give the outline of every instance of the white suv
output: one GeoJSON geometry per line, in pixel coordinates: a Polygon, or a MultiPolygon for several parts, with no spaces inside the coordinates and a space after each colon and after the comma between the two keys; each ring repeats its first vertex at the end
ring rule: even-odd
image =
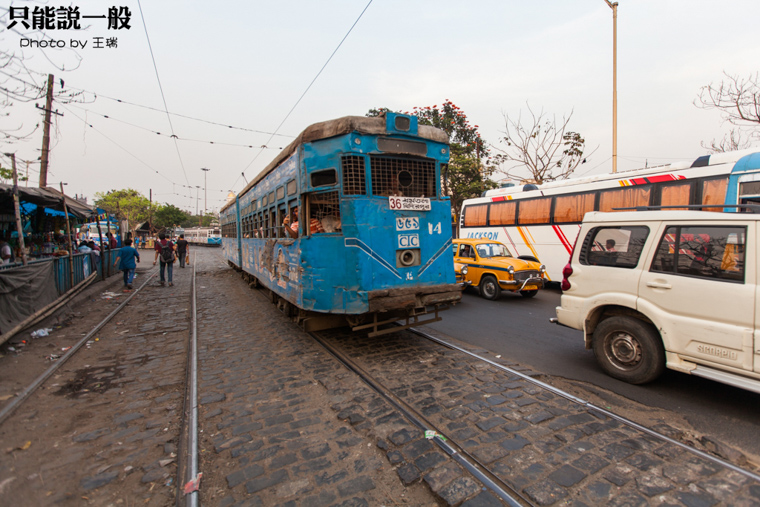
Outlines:
{"type": "Polygon", "coordinates": [[[695,211],[658,210],[654,211],[592,212],[585,215],[569,264],[565,267],[561,305],[557,309],[557,323],[584,331],[586,349],[592,348],[600,365],[609,375],[630,383],[641,384],[654,380],[667,368],[708,378],[760,393],[760,300],[758,282],[760,215],[744,213],[722,213],[695,211]]]}

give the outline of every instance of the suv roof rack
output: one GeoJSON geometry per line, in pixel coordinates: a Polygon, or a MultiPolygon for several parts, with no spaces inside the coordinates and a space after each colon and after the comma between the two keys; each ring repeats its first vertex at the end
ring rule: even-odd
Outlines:
{"type": "Polygon", "coordinates": [[[718,205],[696,204],[694,205],[664,205],[640,206],[620,208],[612,208],[613,211],[644,211],[670,209],[685,209],[683,208],[701,210],[705,208],[730,208],[743,209],[755,212],[760,212],[760,204],[722,204],[718,205]]]}

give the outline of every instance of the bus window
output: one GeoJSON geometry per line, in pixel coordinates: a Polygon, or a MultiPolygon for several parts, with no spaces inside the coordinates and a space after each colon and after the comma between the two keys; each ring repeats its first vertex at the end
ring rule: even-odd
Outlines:
{"type": "Polygon", "coordinates": [[[490,205],[489,218],[489,225],[495,226],[510,225],[515,224],[516,201],[503,201],[501,202],[495,202],[490,205]]]}
{"type": "Polygon", "coordinates": [[[483,204],[477,205],[466,206],[464,210],[464,226],[468,227],[487,226],[486,222],[488,209],[489,204],[483,204]]]}
{"type": "Polygon", "coordinates": [[[594,211],[595,199],[595,192],[565,196],[557,196],[555,199],[555,207],[553,219],[555,223],[561,223],[582,222],[584,216],[586,212],[594,211]]]}
{"type": "Polygon", "coordinates": [[[551,204],[551,197],[547,197],[543,198],[521,200],[519,209],[518,222],[521,224],[549,224],[551,204]]]}
{"type": "Polygon", "coordinates": [[[614,211],[613,208],[622,208],[640,206],[648,206],[650,203],[651,186],[635,187],[628,187],[621,189],[601,191],[600,198],[599,211],[607,212],[614,211]]]}
{"type": "Polygon", "coordinates": [[[341,159],[343,178],[343,191],[344,195],[366,195],[365,166],[365,158],[361,156],[355,156],[343,156],[341,159]]]}
{"type": "MultiPolygon", "coordinates": [[[[690,181],[686,183],[663,185],[661,188],[661,192],[660,205],[665,206],[687,205],[691,203],[691,194],[693,185],[690,181]]],[[[687,208],[676,208],[679,209],[689,209],[687,208]]]]}
{"type": "Polygon", "coordinates": [[[728,178],[718,178],[703,181],[702,186],[702,204],[715,205],[725,203],[728,183],[728,178]]]}

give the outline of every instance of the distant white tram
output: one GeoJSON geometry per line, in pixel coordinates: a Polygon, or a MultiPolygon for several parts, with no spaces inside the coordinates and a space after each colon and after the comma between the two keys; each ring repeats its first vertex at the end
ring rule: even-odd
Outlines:
{"type": "Polygon", "coordinates": [[[550,182],[539,186],[529,185],[503,188],[486,191],[482,197],[465,200],[462,207],[459,236],[463,238],[487,238],[501,242],[508,246],[514,255],[544,263],[551,281],[561,281],[563,268],[567,263],[585,213],[592,211],[613,211],[617,208],[652,206],[710,205],[760,203],[760,153],[744,150],[700,157],[695,160],[650,168],[550,182]]]}
{"type": "Polygon", "coordinates": [[[196,245],[221,246],[221,229],[217,226],[213,226],[211,227],[197,227],[185,229],[181,233],[178,229],[177,234],[184,234],[186,240],[190,245],[196,245]]]}

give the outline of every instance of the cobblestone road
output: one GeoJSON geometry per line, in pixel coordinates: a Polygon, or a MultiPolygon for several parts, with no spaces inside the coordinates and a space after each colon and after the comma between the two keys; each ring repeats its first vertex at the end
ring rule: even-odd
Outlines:
{"type": "MultiPolygon", "coordinates": [[[[218,506],[449,505],[469,507],[503,504],[423,434],[308,336],[283,317],[262,291],[253,290],[223,262],[217,249],[196,249],[198,306],[201,504],[218,506]]],[[[450,437],[534,505],[760,505],[760,483],[543,390],[516,376],[402,331],[376,340],[334,332],[332,341],[450,437]]],[[[175,287],[148,286],[99,340],[82,353],[0,429],[5,456],[0,465],[0,503],[11,505],[173,505],[177,483],[176,472],[185,375],[191,269],[175,269],[175,287]]],[[[655,429],[678,439],[679,429],[662,426],[655,429]]]]}

